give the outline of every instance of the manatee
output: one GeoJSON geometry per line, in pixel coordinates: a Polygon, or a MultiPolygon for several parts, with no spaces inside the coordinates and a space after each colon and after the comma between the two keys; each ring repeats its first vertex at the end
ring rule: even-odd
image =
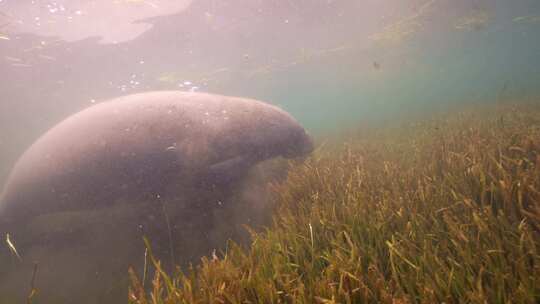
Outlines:
{"type": "Polygon", "coordinates": [[[34,261],[38,262],[39,268],[35,284],[39,291],[36,300],[43,303],[117,303],[124,300],[127,293],[127,269],[131,264],[141,273],[145,258],[142,234],[150,238],[153,251],[169,270],[177,264],[186,265],[224,245],[226,239],[235,237],[234,225],[253,215],[247,207],[264,200],[249,176],[273,158],[304,158],[314,149],[311,138],[293,117],[279,108],[257,100],[191,92],[159,91],[123,96],[91,106],[67,118],[49,130],[27,149],[15,164],[7,180],[0,202],[0,231],[9,232],[23,260],[19,262],[5,247],[0,252],[0,302],[18,302],[26,300],[29,279],[32,275],[34,261]],[[239,206],[241,213],[216,207],[216,203],[230,206],[239,206]]]}
{"type": "Polygon", "coordinates": [[[8,177],[0,203],[0,218],[28,217],[46,213],[97,208],[111,204],[120,199],[138,201],[145,198],[156,197],[168,198],[182,195],[182,189],[223,186],[242,177],[250,167],[264,160],[280,156],[288,158],[303,157],[314,148],[311,139],[304,129],[291,115],[275,106],[257,100],[193,92],[167,91],[156,91],[124,96],[91,106],[65,119],[47,132],[28,148],[16,163],[8,177]]]}

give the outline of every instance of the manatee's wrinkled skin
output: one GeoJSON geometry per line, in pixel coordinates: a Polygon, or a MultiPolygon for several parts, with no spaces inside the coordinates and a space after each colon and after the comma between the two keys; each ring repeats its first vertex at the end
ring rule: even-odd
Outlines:
{"type": "MultiPolygon", "coordinates": [[[[127,265],[134,265],[140,273],[144,258],[143,234],[151,238],[154,251],[167,264],[196,262],[201,253],[206,253],[229,237],[226,221],[214,225],[215,217],[225,217],[228,213],[219,208],[222,204],[230,206],[239,201],[253,201],[258,192],[243,189],[248,172],[262,161],[281,156],[288,158],[303,157],[312,152],[313,144],[306,132],[289,114],[278,108],[262,102],[248,99],[190,92],[162,91],[124,96],[92,106],[65,119],[38,139],[17,161],[7,181],[0,202],[0,230],[9,232],[23,258],[22,264],[5,248],[0,251],[0,261],[9,261],[9,267],[0,268],[0,301],[12,301],[14,293],[18,300],[24,300],[28,292],[34,260],[39,264],[36,282],[40,303],[114,303],[125,300],[127,293],[127,265]]],[[[232,216],[228,220],[236,225],[237,220],[232,216]]],[[[246,211],[240,218],[252,216],[246,211]]]]}

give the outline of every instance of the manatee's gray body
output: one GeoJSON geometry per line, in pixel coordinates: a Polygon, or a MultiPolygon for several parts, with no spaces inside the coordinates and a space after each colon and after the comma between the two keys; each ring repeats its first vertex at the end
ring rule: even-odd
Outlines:
{"type": "MultiPolygon", "coordinates": [[[[16,260],[4,245],[0,253],[0,302],[22,302],[28,294],[28,284],[35,260],[40,265],[35,285],[39,290],[37,301],[44,303],[117,303],[123,301],[127,293],[127,267],[132,264],[142,272],[144,246],[141,239],[143,234],[151,238],[153,253],[167,265],[197,262],[198,257],[224,245],[226,239],[235,235],[234,229],[226,226],[249,218],[254,214],[242,206],[256,205],[257,201],[242,199],[247,186],[241,182],[250,168],[260,161],[278,156],[292,157],[305,155],[312,150],[312,142],[304,130],[290,115],[276,107],[254,100],[198,93],[165,91],[145,93],[122,97],[95,105],[67,118],[38,139],[19,159],[8,178],[0,204],[0,231],[9,232],[22,258],[22,263],[16,260]],[[236,211],[228,212],[225,206],[243,208],[237,215],[236,211]]],[[[250,188],[247,192],[260,193],[250,188]]]]}
{"type": "Polygon", "coordinates": [[[168,91],[142,93],[121,97],[92,106],[69,117],[51,129],[34,143],[19,159],[7,181],[0,204],[0,217],[39,215],[52,212],[87,209],[110,204],[118,199],[139,200],[152,196],[157,197],[173,196],[186,187],[210,186],[236,179],[255,163],[276,156],[294,157],[308,154],[312,149],[312,141],[305,131],[289,114],[276,107],[256,100],[199,93],[168,91]]]}

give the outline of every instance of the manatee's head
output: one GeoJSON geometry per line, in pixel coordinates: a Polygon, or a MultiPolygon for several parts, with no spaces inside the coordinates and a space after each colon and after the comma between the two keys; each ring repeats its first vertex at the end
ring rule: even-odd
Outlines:
{"type": "Polygon", "coordinates": [[[287,158],[301,158],[306,156],[312,152],[314,148],[313,140],[309,134],[301,127],[297,128],[293,128],[287,132],[289,134],[283,139],[284,143],[282,145],[281,156],[287,158]]]}
{"type": "Polygon", "coordinates": [[[261,129],[258,133],[257,144],[264,159],[276,157],[293,158],[302,158],[307,156],[313,151],[314,147],[313,141],[311,137],[301,125],[289,114],[277,108],[275,115],[271,116],[265,123],[261,123],[261,129]]]}
{"type": "Polygon", "coordinates": [[[215,153],[215,164],[235,164],[234,168],[248,168],[259,162],[278,157],[282,157],[292,159],[305,157],[313,151],[314,145],[311,137],[295,118],[285,111],[275,106],[259,101],[241,98],[228,98],[230,118],[226,124],[222,124],[211,150],[215,153]]]}

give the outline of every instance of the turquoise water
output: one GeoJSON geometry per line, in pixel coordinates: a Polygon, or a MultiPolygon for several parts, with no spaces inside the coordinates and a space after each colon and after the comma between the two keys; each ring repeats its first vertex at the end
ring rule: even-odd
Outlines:
{"type": "Polygon", "coordinates": [[[312,63],[308,66],[278,72],[277,81],[273,82],[269,99],[278,100],[310,128],[317,130],[328,128],[337,128],[342,123],[349,124],[365,120],[374,121],[397,116],[403,112],[415,112],[443,105],[478,102],[491,102],[537,96],[540,91],[540,23],[524,23],[512,21],[517,16],[526,15],[539,10],[538,5],[530,2],[531,7],[513,8],[518,2],[494,4],[488,20],[480,29],[460,30],[453,27],[442,5],[439,10],[436,3],[430,16],[426,16],[422,27],[398,44],[373,44],[344,51],[339,54],[312,63]],[[372,66],[372,61],[379,64],[378,70],[372,66]]]}

